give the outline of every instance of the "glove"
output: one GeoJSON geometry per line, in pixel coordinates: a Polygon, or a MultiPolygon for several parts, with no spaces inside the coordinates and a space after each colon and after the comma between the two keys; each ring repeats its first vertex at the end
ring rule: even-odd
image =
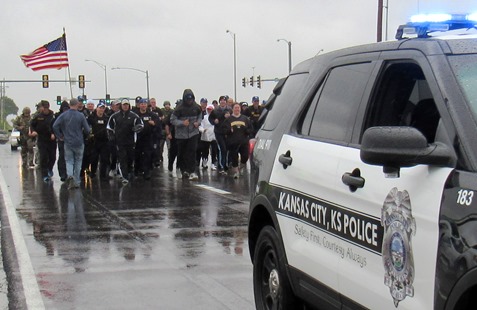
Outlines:
{"type": "Polygon", "coordinates": [[[109,141],[114,142],[115,140],[114,132],[110,130],[107,131],[107,136],[109,141]]]}
{"type": "Polygon", "coordinates": [[[136,133],[138,133],[143,130],[144,126],[143,124],[138,124],[134,126],[133,125],[132,131],[136,133]]]}

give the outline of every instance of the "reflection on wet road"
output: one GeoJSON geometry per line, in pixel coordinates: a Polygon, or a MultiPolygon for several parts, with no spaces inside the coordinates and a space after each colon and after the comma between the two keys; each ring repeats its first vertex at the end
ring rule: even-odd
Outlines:
{"type": "Polygon", "coordinates": [[[177,179],[163,168],[155,169],[151,182],[138,179],[124,187],[116,178],[108,182],[86,179],[85,189],[69,191],[56,175],[51,183],[44,183],[34,169],[19,169],[20,154],[2,146],[0,152],[2,160],[0,166],[14,208],[16,212],[44,305],[48,309],[253,309],[252,270],[248,251],[247,234],[248,183],[247,176],[237,180],[207,170],[198,183],[177,179]]]}

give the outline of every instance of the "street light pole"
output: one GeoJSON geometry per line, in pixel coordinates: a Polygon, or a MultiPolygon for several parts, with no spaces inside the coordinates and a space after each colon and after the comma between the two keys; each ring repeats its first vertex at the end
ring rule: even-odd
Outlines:
{"type": "Polygon", "coordinates": [[[107,69],[106,65],[100,63],[94,60],[86,59],[85,60],[86,62],[90,61],[95,63],[104,70],[105,82],[105,98],[108,93],[107,82],[107,69]]]}
{"type": "Polygon", "coordinates": [[[234,44],[233,48],[234,62],[234,67],[233,71],[234,79],[233,77],[234,85],[234,100],[237,101],[238,101],[237,96],[237,80],[236,63],[237,63],[236,58],[236,34],[230,31],[231,30],[226,30],[226,33],[230,33],[233,39],[233,44],[234,44]]]}
{"type": "Polygon", "coordinates": [[[132,70],[140,72],[145,73],[146,77],[146,78],[147,96],[148,102],[150,98],[149,89],[149,77],[148,70],[142,70],[134,68],[126,67],[115,67],[110,69],[114,70],[119,69],[128,70],[132,70]]]}
{"type": "Polygon", "coordinates": [[[285,39],[277,39],[277,42],[282,41],[286,42],[288,45],[288,57],[289,73],[290,73],[292,69],[292,58],[291,54],[292,54],[291,46],[292,42],[285,39]]]}

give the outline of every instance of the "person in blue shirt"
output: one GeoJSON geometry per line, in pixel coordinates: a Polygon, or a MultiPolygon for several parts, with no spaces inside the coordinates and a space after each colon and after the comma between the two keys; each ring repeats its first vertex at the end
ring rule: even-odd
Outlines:
{"type": "Polygon", "coordinates": [[[62,113],[55,121],[53,125],[53,130],[56,136],[60,141],[64,141],[66,167],[68,176],[67,181],[69,189],[79,188],[81,183],[80,173],[83,159],[84,147],[84,134],[89,135],[91,130],[83,113],[79,112],[78,108],[80,104],[77,99],[73,98],[69,103],[70,109],[62,113]]]}

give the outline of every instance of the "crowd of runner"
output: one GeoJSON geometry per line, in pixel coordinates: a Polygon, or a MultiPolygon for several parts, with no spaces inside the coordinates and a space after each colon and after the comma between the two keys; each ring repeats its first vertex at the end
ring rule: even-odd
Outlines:
{"type": "Polygon", "coordinates": [[[249,152],[249,140],[258,132],[258,120],[263,110],[258,97],[253,97],[251,105],[236,102],[227,96],[222,96],[210,103],[204,97],[197,103],[193,90],[185,89],[182,97],[173,104],[166,100],[159,108],[156,99],[136,97],[132,102],[126,98],[114,100],[107,106],[105,101],[101,100],[96,104],[91,100],[85,100],[82,96],[62,102],[57,113],[53,112],[48,101],[42,100],[36,106],[37,110],[33,114],[27,106],[13,122],[14,128],[20,132],[19,144],[21,148],[22,164],[23,168],[39,167],[43,181],[49,182],[54,173],[53,168],[56,162],[61,181],[68,182],[69,188],[79,188],[82,177],[98,178],[102,180],[108,180],[117,175],[124,185],[138,176],[150,181],[153,169],[167,164],[167,169],[171,172],[176,168],[177,177],[192,180],[199,180],[200,170],[209,169],[239,179],[248,160],[249,152]],[[163,154],[167,151],[167,163],[163,154]]]}

